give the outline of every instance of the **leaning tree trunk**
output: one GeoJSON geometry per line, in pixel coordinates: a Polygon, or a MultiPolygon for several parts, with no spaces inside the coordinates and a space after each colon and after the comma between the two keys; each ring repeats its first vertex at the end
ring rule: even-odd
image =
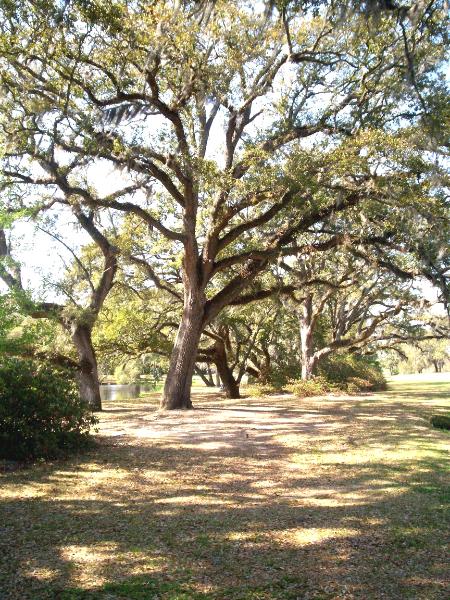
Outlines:
{"type": "Polygon", "coordinates": [[[92,342],[92,329],[87,325],[78,325],[73,326],[72,333],[72,338],[78,354],[79,362],[78,384],[81,399],[88,403],[91,408],[95,411],[101,411],[102,407],[97,362],[94,348],[92,342]]]}
{"type": "Polygon", "coordinates": [[[234,399],[240,398],[239,385],[236,380],[231,369],[229,368],[224,342],[217,340],[214,347],[214,361],[222,383],[225,390],[225,394],[227,398],[234,399]]]}
{"type": "Polygon", "coordinates": [[[268,348],[262,345],[261,350],[263,354],[263,357],[259,364],[260,373],[259,378],[260,383],[266,384],[271,382],[271,357],[268,348]]]}
{"type": "Polygon", "coordinates": [[[199,299],[194,293],[187,293],[182,319],[177,334],[170,361],[169,368],[165,383],[163,396],[161,402],[160,408],[165,410],[188,409],[192,408],[190,394],[198,347],[203,327],[204,301],[199,299]]]}
{"type": "Polygon", "coordinates": [[[208,372],[206,376],[202,369],[195,365],[194,369],[194,373],[200,377],[206,386],[207,387],[214,387],[214,383],[210,367],[208,365],[208,372]]]}

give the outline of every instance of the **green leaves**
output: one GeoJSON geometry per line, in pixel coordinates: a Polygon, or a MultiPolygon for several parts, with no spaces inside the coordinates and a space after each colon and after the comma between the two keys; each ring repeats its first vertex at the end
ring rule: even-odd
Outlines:
{"type": "Polygon", "coordinates": [[[78,451],[89,444],[89,429],[97,422],[84,402],[80,400],[74,381],[73,374],[56,369],[48,365],[34,361],[2,357],[0,365],[0,457],[27,460],[39,457],[54,458],[69,451],[78,451]]]}

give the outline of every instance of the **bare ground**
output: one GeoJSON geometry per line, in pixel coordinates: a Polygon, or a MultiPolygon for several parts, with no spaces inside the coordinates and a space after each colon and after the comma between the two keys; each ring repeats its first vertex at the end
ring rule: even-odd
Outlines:
{"type": "Polygon", "coordinates": [[[450,376],[430,379],[418,378],[395,382],[390,392],[364,396],[297,399],[291,396],[225,401],[217,394],[196,392],[194,411],[161,413],[155,410],[156,398],[108,404],[99,424],[99,449],[69,461],[42,465],[0,476],[0,599],[138,598],[143,600],[234,599],[442,599],[450,597],[446,544],[448,540],[448,433],[430,428],[427,419],[432,412],[449,410],[450,376]]]}

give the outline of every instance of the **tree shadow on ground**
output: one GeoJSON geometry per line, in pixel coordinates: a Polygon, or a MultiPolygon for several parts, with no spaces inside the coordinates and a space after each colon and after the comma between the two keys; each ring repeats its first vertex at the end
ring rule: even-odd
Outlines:
{"type": "Polygon", "coordinates": [[[115,421],[119,435],[103,436],[99,450],[64,463],[57,463],[7,475],[0,505],[2,529],[0,540],[0,599],[112,599],[117,598],[175,600],[196,599],[249,600],[354,598],[365,599],[395,598],[438,599],[445,597],[445,505],[448,500],[444,475],[447,462],[444,450],[439,444],[445,434],[431,430],[421,418],[392,403],[382,409],[377,403],[342,398],[327,402],[266,403],[251,412],[247,405],[213,406],[183,415],[150,417],[140,406],[132,419],[124,412],[127,428],[120,434],[122,421],[115,421]],[[154,437],[137,435],[151,427],[154,437]]]}

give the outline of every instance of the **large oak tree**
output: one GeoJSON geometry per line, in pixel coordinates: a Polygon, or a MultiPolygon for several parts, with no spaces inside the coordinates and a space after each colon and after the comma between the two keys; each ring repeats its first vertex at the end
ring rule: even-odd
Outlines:
{"type": "MultiPolygon", "coordinates": [[[[202,330],[229,304],[250,299],[248,289],[281,256],[292,252],[299,234],[322,229],[333,240],[340,215],[370,213],[367,235],[388,216],[392,223],[412,201],[433,196],[413,161],[393,160],[378,168],[358,140],[371,130],[393,137],[406,128],[422,126],[428,133],[419,140],[428,152],[430,138],[439,147],[436,129],[428,109],[429,97],[435,102],[444,95],[436,76],[442,63],[445,26],[443,1],[419,2],[413,10],[402,3],[367,3],[364,11],[350,10],[347,2],[269,2],[172,0],[161,2],[113,0],[73,1],[39,0],[16,3],[0,1],[1,33],[2,134],[6,139],[3,173],[7,186],[43,187],[86,214],[114,210],[147,229],[147,245],[125,248],[128,257],[146,268],[155,285],[182,299],[183,313],[172,354],[162,402],[164,408],[190,408],[190,387],[202,330]],[[104,162],[121,171],[126,184],[116,195],[103,195],[91,178],[104,162]],[[166,277],[166,262],[179,267],[181,282],[166,277]],[[164,258],[155,266],[155,252],[164,258]]],[[[442,273],[433,258],[430,269],[438,278],[442,273]]]]}

